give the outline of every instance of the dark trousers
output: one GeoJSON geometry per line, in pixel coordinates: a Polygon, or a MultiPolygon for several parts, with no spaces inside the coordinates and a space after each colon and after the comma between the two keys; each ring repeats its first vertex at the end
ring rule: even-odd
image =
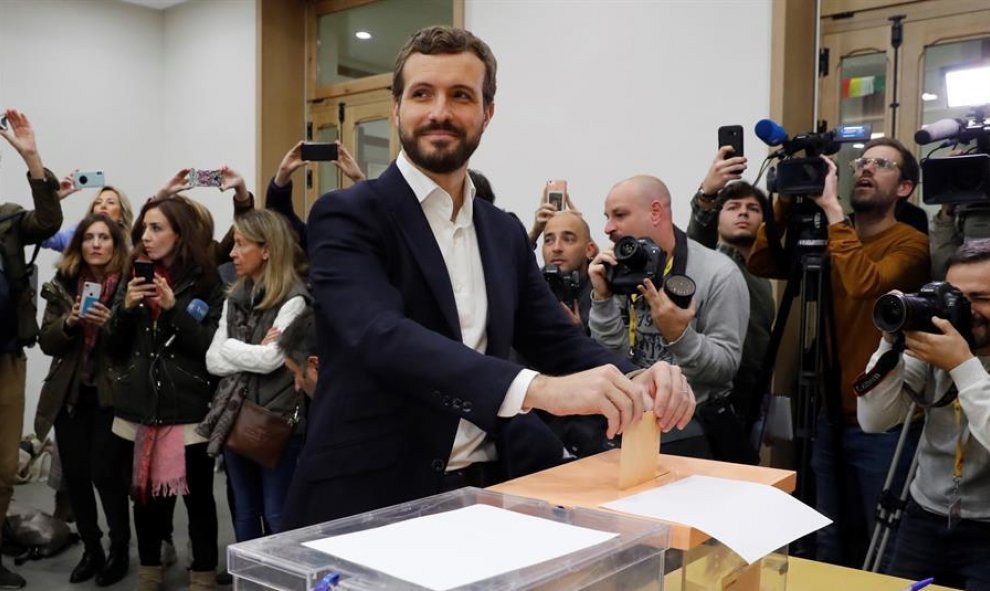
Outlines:
{"type": "Polygon", "coordinates": [[[111,428],[114,416],[112,408],[101,408],[85,394],[88,389],[84,387],[79,402],[70,410],[64,407],[56,418],[54,426],[63,475],[70,504],[75,515],[79,535],[87,547],[99,546],[102,533],[99,527],[94,485],[98,491],[106,519],[112,548],[127,548],[130,540],[130,526],[127,476],[130,457],[127,442],[112,433],[111,428]]]}
{"type": "MultiPolygon", "coordinates": [[[[207,443],[185,446],[186,474],[189,492],[183,499],[188,514],[189,534],[193,553],[191,571],[214,571],[218,562],[218,530],[216,506],[212,486],[214,460],[206,454],[207,443]]],[[[176,502],[176,496],[162,497],[149,497],[145,503],[134,501],[134,520],[141,566],[159,566],[161,562],[161,544],[163,539],[167,539],[172,530],[172,518],[176,502]]]]}
{"type": "MultiPolygon", "coordinates": [[[[823,414],[818,417],[811,461],[816,483],[816,509],[834,522],[817,532],[817,560],[855,568],[862,567],[870,540],[876,523],[876,511],[886,476],[892,462],[901,426],[880,434],[864,433],[858,425],[841,425],[841,466],[836,457],[833,427],[823,414]]],[[[923,421],[914,421],[900,459],[892,490],[896,495],[901,491],[923,427],[923,421]]]]}
{"type": "Polygon", "coordinates": [[[916,503],[912,498],[901,520],[896,538],[890,571],[890,575],[917,580],[935,576],[935,584],[972,591],[990,591],[990,523],[967,520],[962,520],[951,529],[947,528],[947,517],[929,512],[916,503]]]}

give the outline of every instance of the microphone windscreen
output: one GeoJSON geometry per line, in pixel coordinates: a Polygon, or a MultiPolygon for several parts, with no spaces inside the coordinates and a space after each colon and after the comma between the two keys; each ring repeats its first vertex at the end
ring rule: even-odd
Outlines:
{"type": "Polygon", "coordinates": [[[959,120],[951,118],[946,118],[924,126],[915,133],[914,139],[917,144],[923,145],[957,136],[963,124],[959,120]]]}
{"type": "Polygon", "coordinates": [[[766,144],[769,146],[777,146],[787,141],[788,136],[785,130],[782,126],[771,119],[761,119],[755,126],[755,135],[766,144]]]}
{"type": "Polygon", "coordinates": [[[187,313],[191,315],[197,322],[203,322],[209,311],[209,305],[199,298],[191,300],[186,309],[187,313]]]}

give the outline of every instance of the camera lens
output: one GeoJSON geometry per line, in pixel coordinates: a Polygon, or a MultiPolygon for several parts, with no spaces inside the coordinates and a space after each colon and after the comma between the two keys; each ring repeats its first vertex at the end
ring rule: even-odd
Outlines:
{"type": "Polygon", "coordinates": [[[627,236],[619,240],[615,248],[615,257],[618,263],[623,263],[630,268],[637,269],[645,263],[645,255],[637,239],[631,236],[627,236]]]}
{"type": "Polygon", "coordinates": [[[685,309],[689,307],[696,290],[696,286],[694,281],[685,275],[671,275],[665,280],[663,288],[665,292],[676,305],[683,309],[685,309]]]}
{"type": "Polygon", "coordinates": [[[79,177],[78,178],[79,184],[86,184],[88,181],[88,177],[84,175],[83,175],[79,177]]]}
{"type": "Polygon", "coordinates": [[[903,329],[907,321],[908,312],[905,300],[902,295],[892,294],[887,294],[878,298],[875,304],[873,312],[873,318],[875,326],[883,332],[893,333],[903,329]]]}

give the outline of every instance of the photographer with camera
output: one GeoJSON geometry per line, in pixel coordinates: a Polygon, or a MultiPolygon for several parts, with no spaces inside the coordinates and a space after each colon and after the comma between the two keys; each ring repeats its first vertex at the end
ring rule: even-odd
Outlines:
{"type": "Polygon", "coordinates": [[[750,272],[746,264],[760,226],[768,209],[766,196],[760,189],[740,179],[746,168],[746,157],[730,157],[731,147],[723,146],[719,150],[697,192],[691,201],[692,214],[687,231],[687,236],[703,245],[723,253],[737,264],[746,282],[750,298],[750,313],[744,341],[740,366],[733,381],[732,404],[737,414],[744,423],[745,432],[749,433],[759,416],[763,393],[759,391],[758,382],[764,356],[769,344],[775,312],[773,292],[769,281],[750,272]]]}
{"type": "MultiPolygon", "coordinates": [[[[837,168],[831,160],[825,159],[828,169],[822,195],[810,195],[810,200],[823,211],[827,224],[827,251],[830,262],[830,306],[833,313],[835,342],[829,344],[837,351],[838,379],[829,388],[828,399],[838,404],[832,419],[824,410],[817,418],[811,464],[815,476],[817,509],[836,522],[818,532],[817,560],[859,567],[863,562],[869,535],[875,524],[875,509],[899,437],[896,431],[879,434],[864,433],[856,423],[856,398],[852,385],[869,360],[871,345],[879,335],[872,321],[873,300],[892,289],[915,290],[929,279],[928,241],[923,233],[895,219],[895,204],[909,197],[918,183],[919,167],[914,155],[901,143],[888,137],[869,141],[861,157],[851,162],[856,177],[851,197],[856,223],[847,218],[837,195],[837,168]],[[843,490],[839,491],[839,482],[844,480],[843,490]]],[[[752,272],[763,277],[786,278],[789,270],[768,238],[766,222],[760,228],[748,264],[752,272]]],[[[775,205],[776,226],[784,228],[794,208],[794,201],[783,196],[775,205]]]]}
{"type": "Polygon", "coordinates": [[[605,212],[608,220],[604,229],[616,246],[616,252],[608,250],[597,255],[588,269],[593,288],[589,325],[592,337],[607,347],[629,356],[634,364],[645,368],[660,359],[680,366],[698,399],[697,416],[685,429],[664,435],[664,453],[720,459],[731,458],[731,448],[746,440],[737,424],[734,433],[721,422],[725,419],[735,420],[728,403],[732,380],[739,365],[743,338],[749,315],[749,295],[740,270],[725,255],[711,250],[690,239],[673,224],[669,191],[664,183],[655,177],[636,176],[616,184],[606,197],[605,212]],[[634,285],[624,285],[620,294],[614,278],[627,270],[628,265],[619,266],[619,256],[626,262],[639,256],[659,259],[645,264],[657,268],[652,279],[637,279],[634,285]],[[677,304],[661,283],[679,276],[678,287],[686,280],[694,283],[694,291],[677,304]]]}
{"type": "Polygon", "coordinates": [[[589,226],[580,213],[571,209],[555,213],[547,222],[543,232],[542,256],[545,262],[544,275],[561,304],[574,324],[581,327],[589,335],[588,321],[591,304],[591,284],[588,274],[588,269],[590,262],[598,252],[598,247],[591,237],[589,226]]]}
{"type": "MultiPolygon", "coordinates": [[[[913,401],[921,402],[927,416],[918,448],[918,470],[910,486],[910,501],[901,518],[889,571],[892,575],[916,579],[933,576],[938,584],[964,589],[990,589],[990,373],[990,239],[967,241],[948,261],[947,281],[969,301],[970,316],[955,314],[938,300],[922,306],[918,296],[898,296],[903,300],[915,299],[905,309],[916,308],[922,323],[930,318],[932,325],[926,330],[904,330],[905,355],[900,355],[894,368],[857,400],[857,418],[865,433],[882,433],[903,421],[913,401]]],[[[874,368],[882,356],[893,350],[894,335],[886,332],[868,366],[874,368]]]]}

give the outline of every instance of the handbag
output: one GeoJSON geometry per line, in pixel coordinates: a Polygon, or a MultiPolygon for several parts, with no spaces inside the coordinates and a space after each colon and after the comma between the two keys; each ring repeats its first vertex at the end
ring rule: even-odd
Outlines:
{"type": "Polygon", "coordinates": [[[287,419],[245,398],[242,403],[232,428],[225,442],[225,448],[270,470],[274,470],[280,462],[298,419],[299,407],[298,403],[292,417],[287,419]]]}

